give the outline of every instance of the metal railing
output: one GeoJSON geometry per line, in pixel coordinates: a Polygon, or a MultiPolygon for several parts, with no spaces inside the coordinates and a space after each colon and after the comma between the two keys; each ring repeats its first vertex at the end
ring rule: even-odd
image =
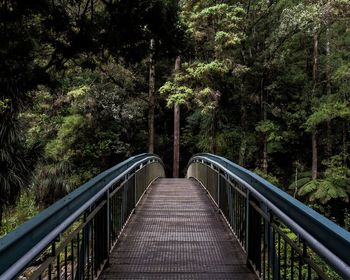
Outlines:
{"type": "Polygon", "coordinates": [[[345,230],[257,175],[239,166],[224,158],[210,154],[200,154],[191,158],[188,165],[187,177],[196,179],[205,188],[220,211],[246,254],[247,262],[254,270],[261,279],[350,279],[350,233],[345,230]]]}
{"type": "Polygon", "coordinates": [[[131,158],[100,174],[48,208],[0,240],[0,280],[6,280],[18,278],[29,279],[96,279],[108,261],[109,254],[117,242],[119,236],[132,213],[150,184],[159,177],[165,177],[163,164],[159,157],[151,154],[143,154],[131,158]]]}

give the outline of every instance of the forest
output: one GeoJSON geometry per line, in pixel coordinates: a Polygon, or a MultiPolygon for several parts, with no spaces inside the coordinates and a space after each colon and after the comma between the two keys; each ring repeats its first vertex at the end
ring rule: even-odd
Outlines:
{"type": "Polygon", "coordinates": [[[168,177],[173,174],[173,153],[174,139],[179,140],[180,157],[178,175],[182,177],[188,161],[193,154],[207,152],[221,155],[258,174],[346,229],[350,230],[350,124],[350,0],[225,0],[127,0],[1,0],[0,8],[0,237],[104,170],[133,155],[145,152],[153,152],[159,155],[166,165],[168,177]],[[180,133],[174,138],[174,121],[180,133]]]}

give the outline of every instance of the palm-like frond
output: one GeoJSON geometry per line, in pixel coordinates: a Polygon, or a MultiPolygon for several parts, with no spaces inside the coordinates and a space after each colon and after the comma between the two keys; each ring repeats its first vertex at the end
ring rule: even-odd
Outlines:
{"type": "Polygon", "coordinates": [[[55,201],[69,193],[71,189],[70,185],[67,179],[69,171],[71,167],[67,161],[63,161],[58,163],[45,164],[41,164],[35,169],[37,170],[34,179],[34,187],[36,190],[36,201],[44,206],[48,206],[55,202],[55,201]]]}

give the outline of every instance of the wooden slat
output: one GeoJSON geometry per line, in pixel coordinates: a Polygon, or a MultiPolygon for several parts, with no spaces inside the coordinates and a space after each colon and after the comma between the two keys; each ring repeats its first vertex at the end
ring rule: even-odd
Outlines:
{"type": "Polygon", "coordinates": [[[215,210],[204,189],[195,182],[187,179],[159,179],[151,187],[149,192],[141,202],[121,237],[120,242],[110,256],[109,265],[100,277],[107,280],[114,279],[242,279],[246,280],[258,278],[246,267],[246,261],[240,246],[215,210]]]}

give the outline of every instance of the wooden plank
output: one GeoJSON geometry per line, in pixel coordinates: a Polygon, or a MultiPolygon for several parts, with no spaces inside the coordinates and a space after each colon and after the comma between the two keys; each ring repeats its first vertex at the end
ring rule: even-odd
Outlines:
{"type": "Polygon", "coordinates": [[[232,234],[224,223],[206,194],[205,190],[194,181],[186,179],[159,179],[151,187],[148,193],[141,202],[121,237],[120,242],[110,256],[109,265],[100,277],[107,280],[116,279],[242,279],[246,280],[258,278],[247,267],[245,258],[241,248],[232,234]]]}

